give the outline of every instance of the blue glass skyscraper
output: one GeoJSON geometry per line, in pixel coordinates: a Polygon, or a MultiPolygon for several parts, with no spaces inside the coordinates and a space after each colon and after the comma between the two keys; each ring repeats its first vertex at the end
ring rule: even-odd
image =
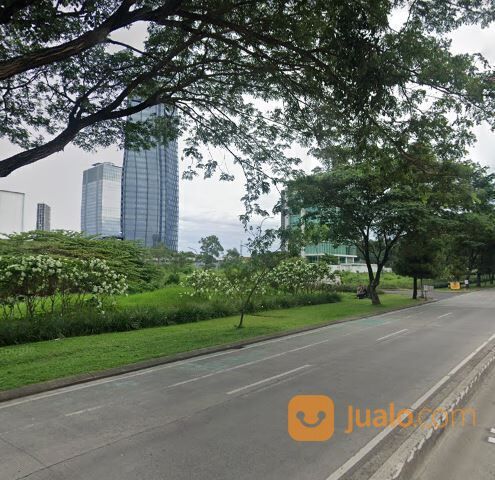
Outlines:
{"type": "MultiPolygon", "coordinates": [[[[121,214],[122,232],[124,239],[140,241],[148,247],[162,243],[171,250],[178,251],[178,146],[177,141],[172,141],[165,144],[158,142],[153,148],[142,150],[125,149],[122,178],[122,209],[121,214]]],[[[152,115],[163,116],[167,114],[165,107],[161,104],[144,110],[132,116],[131,121],[139,122],[144,121],[152,115]]]]}

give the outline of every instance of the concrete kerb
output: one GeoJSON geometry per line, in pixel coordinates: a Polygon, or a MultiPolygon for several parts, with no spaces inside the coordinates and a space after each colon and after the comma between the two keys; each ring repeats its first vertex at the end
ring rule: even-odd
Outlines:
{"type": "Polygon", "coordinates": [[[327,327],[333,325],[349,322],[397,311],[413,308],[420,308],[428,304],[437,302],[437,299],[426,301],[419,305],[410,305],[385,309],[377,314],[358,315],[335,321],[328,322],[316,325],[312,325],[286,331],[251,338],[235,342],[198,349],[169,356],[161,357],[90,373],[85,373],[21,387],[0,392],[0,403],[18,398],[29,396],[61,388],[119,375],[125,374],[157,366],[189,359],[204,355],[235,349],[269,340],[290,336],[295,334],[327,327]]]}
{"type": "Polygon", "coordinates": [[[435,425],[426,429],[419,427],[414,432],[384,463],[369,480],[405,480],[410,479],[424,458],[430,451],[443,433],[452,427],[448,421],[445,427],[442,423],[447,414],[451,414],[454,409],[462,408],[473,394],[480,381],[490,370],[495,364],[495,346],[492,342],[488,352],[471,371],[443,401],[436,407],[444,413],[439,416],[435,425]]]}

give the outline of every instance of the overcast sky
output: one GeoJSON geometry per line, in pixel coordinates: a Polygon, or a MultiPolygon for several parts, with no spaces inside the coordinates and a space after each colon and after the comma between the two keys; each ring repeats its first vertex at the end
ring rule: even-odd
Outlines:
{"type": "MultiPolygon", "coordinates": [[[[80,230],[80,217],[82,172],[96,162],[110,161],[118,165],[122,165],[123,153],[115,148],[103,149],[92,155],[70,145],[64,151],[16,171],[6,178],[0,178],[0,189],[18,191],[26,193],[25,229],[34,229],[35,225],[36,204],[43,201],[52,207],[52,228],[61,229],[80,230]]],[[[239,247],[245,236],[238,216],[243,213],[243,206],[240,200],[244,190],[244,182],[240,171],[232,171],[238,175],[234,182],[221,182],[216,179],[203,180],[199,178],[192,181],[180,180],[180,203],[179,250],[198,249],[198,241],[201,236],[217,234],[225,248],[239,247]]],[[[481,30],[476,27],[464,27],[451,36],[453,40],[452,49],[456,52],[480,52],[493,64],[495,64],[495,28],[481,30]]],[[[486,125],[476,128],[478,141],[471,153],[471,159],[495,169],[495,136],[486,125]]],[[[309,157],[304,150],[294,146],[293,154],[299,155],[303,162],[303,167],[309,171],[316,165],[315,160],[309,157]]],[[[0,158],[4,158],[18,150],[5,141],[0,141],[0,158]]],[[[278,194],[274,192],[263,199],[263,204],[271,208],[278,199],[278,194]]],[[[219,160],[229,162],[230,158],[227,153],[218,152],[219,160]]],[[[279,222],[278,218],[265,221],[264,226],[276,226],[279,222]]],[[[179,154],[182,145],[179,141],[179,154]]]]}

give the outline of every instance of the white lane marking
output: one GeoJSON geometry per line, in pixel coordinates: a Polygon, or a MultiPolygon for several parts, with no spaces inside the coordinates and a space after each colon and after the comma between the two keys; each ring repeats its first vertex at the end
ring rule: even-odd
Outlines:
{"type": "Polygon", "coordinates": [[[490,431],[490,433],[495,434],[495,428],[491,428],[490,431]]]}
{"type": "Polygon", "coordinates": [[[450,312],[445,314],[444,314],[437,317],[437,319],[439,319],[450,315],[454,312],[450,312]]]}
{"type": "MultiPolygon", "coordinates": [[[[338,480],[350,470],[359,462],[395,429],[395,425],[390,425],[383,430],[377,435],[346,462],[329,476],[328,476],[326,480],[338,480]]],[[[495,338],[495,333],[485,342],[472,353],[463,360],[421,397],[410,407],[410,410],[415,410],[420,406],[437,390],[478,353],[482,349],[495,338]]],[[[407,415],[407,413],[402,415],[400,419],[404,419],[407,415]]]]}
{"type": "Polygon", "coordinates": [[[321,341],[317,342],[307,345],[282,352],[266,357],[223,369],[186,380],[174,383],[174,384],[167,385],[162,389],[167,389],[176,387],[184,385],[215,376],[219,374],[236,370],[244,367],[249,366],[268,360],[282,356],[291,353],[302,350],[321,344],[325,343],[331,340],[331,339],[321,341]]]}
{"type": "Polygon", "coordinates": [[[410,331],[407,329],[402,329],[402,330],[395,332],[379,338],[376,340],[377,342],[383,340],[387,339],[405,332],[410,331]]]}
{"type": "Polygon", "coordinates": [[[412,409],[415,410],[420,406],[437,390],[443,385],[456,373],[464,366],[480,351],[491,341],[495,338],[495,334],[485,342],[455,367],[446,375],[432,387],[411,406],[412,409]]]}
{"type": "Polygon", "coordinates": [[[100,405],[98,406],[92,407],[69,413],[65,414],[66,417],[68,417],[90,412],[100,409],[104,407],[104,405],[100,405]]]}
{"type": "Polygon", "coordinates": [[[495,444],[495,438],[493,437],[488,437],[488,442],[491,443],[495,444]]]}
{"type": "MultiPolygon", "coordinates": [[[[386,437],[395,429],[395,424],[393,424],[388,426],[377,435],[367,444],[340,467],[329,476],[326,480],[338,480],[359,462],[365,456],[371,451],[386,437]]],[[[408,416],[408,413],[403,413],[396,421],[397,425],[408,416]]]]}
{"type": "Polygon", "coordinates": [[[296,372],[310,367],[311,365],[307,364],[297,368],[266,378],[261,380],[227,392],[227,395],[231,395],[242,391],[268,382],[291,374],[296,372]]]}

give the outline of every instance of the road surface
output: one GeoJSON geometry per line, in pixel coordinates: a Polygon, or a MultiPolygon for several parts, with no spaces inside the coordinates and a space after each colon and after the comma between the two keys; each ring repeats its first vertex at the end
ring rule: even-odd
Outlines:
{"type": "Polygon", "coordinates": [[[486,290],[451,297],[436,303],[337,325],[232,350],[49,392],[0,404],[0,480],[20,479],[41,480],[79,479],[112,480],[259,480],[335,480],[365,452],[379,431],[367,428],[345,435],[347,406],[366,408],[384,408],[392,402],[401,408],[410,406],[472,352],[494,334],[495,291],[486,290]],[[295,442],[287,434],[287,405],[293,395],[319,394],[331,396],[335,404],[335,434],[326,442],[295,442]]]}

